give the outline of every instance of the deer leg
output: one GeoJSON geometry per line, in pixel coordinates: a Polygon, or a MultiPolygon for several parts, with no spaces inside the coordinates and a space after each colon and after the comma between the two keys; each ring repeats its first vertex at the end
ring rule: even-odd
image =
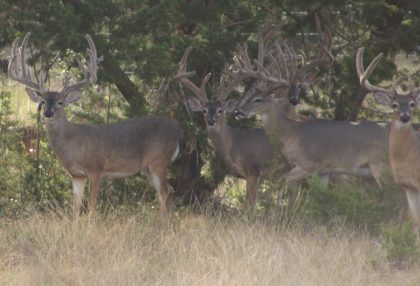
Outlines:
{"type": "Polygon", "coordinates": [[[294,191],[289,193],[289,200],[290,204],[294,205],[297,200],[298,199],[301,187],[301,182],[299,181],[310,175],[307,171],[298,166],[293,167],[285,176],[286,184],[291,184],[295,190],[294,191]]]}
{"type": "Polygon", "coordinates": [[[379,187],[383,187],[382,186],[381,180],[384,168],[385,167],[379,164],[375,164],[369,163],[369,168],[375,181],[379,187]]]}
{"type": "Polygon", "coordinates": [[[247,206],[247,210],[250,214],[254,212],[257,198],[258,187],[259,185],[260,177],[250,176],[246,179],[246,188],[247,206]]]}
{"type": "Polygon", "coordinates": [[[291,183],[291,182],[295,182],[304,178],[305,178],[311,174],[311,173],[305,170],[298,166],[294,166],[285,176],[286,182],[291,183]]]}
{"type": "Polygon", "coordinates": [[[415,190],[406,189],[405,191],[408,202],[411,217],[414,223],[413,230],[417,237],[418,242],[420,238],[419,228],[420,230],[420,192],[419,192],[415,190]]]}
{"type": "Polygon", "coordinates": [[[160,212],[162,216],[168,216],[170,211],[172,195],[173,190],[168,184],[166,176],[166,168],[159,166],[149,166],[149,173],[150,179],[159,196],[160,206],[160,212]]]}
{"type": "Polygon", "coordinates": [[[88,177],[91,185],[91,187],[88,204],[89,213],[91,214],[96,212],[95,211],[96,203],[98,195],[100,192],[100,185],[101,175],[97,174],[95,174],[88,177]]]}
{"type": "Polygon", "coordinates": [[[86,182],[86,177],[72,177],[73,198],[73,211],[74,217],[79,217],[82,204],[83,200],[84,190],[86,182]]]}

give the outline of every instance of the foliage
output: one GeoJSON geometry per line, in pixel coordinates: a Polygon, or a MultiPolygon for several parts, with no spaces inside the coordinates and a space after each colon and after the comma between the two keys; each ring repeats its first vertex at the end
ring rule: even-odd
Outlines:
{"type": "Polygon", "coordinates": [[[381,226],[394,220],[405,206],[405,198],[403,192],[395,184],[390,177],[382,188],[378,188],[371,183],[359,181],[338,182],[328,185],[321,181],[319,177],[315,176],[308,181],[308,189],[303,196],[304,204],[302,219],[306,221],[312,223],[331,226],[344,224],[357,229],[367,229],[372,232],[378,232],[381,228],[381,226]]]}
{"type": "Polygon", "coordinates": [[[395,266],[400,267],[408,267],[420,261],[420,252],[417,245],[416,240],[416,236],[413,231],[412,223],[406,221],[406,222],[399,227],[385,227],[382,234],[383,236],[383,243],[385,248],[387,252],[387,257],[390,262],[395,266]]]}

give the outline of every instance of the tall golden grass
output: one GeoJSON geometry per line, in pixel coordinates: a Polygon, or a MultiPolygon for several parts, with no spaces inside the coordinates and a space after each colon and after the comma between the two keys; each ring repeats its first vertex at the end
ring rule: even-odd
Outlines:
{"type": "Polygon", "coordinates": [[[420,285],[420,272],[416,266],[400,269],[393,268],[386,258],[386,253],[376,238],[364,233],[351,232],[342,227],[328,232],[324,227],[306,231],[301,227],[282,228],[275,224],[261,221],[250,222],[241,218],[220,218],[186,213],[178,215],[170,227],[159,222],[158,218],[146,211],[139,214],[121,214],[105,217],[97,216],[95,220],[84,217],[77,223],[59,213],[35,214],[26,219],[0,222],[0,285],[213,285],[400,285],[420,285]]]}

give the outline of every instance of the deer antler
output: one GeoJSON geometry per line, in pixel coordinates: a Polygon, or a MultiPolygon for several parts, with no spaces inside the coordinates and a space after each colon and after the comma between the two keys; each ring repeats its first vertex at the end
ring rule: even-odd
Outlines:
{"type": "Polygon", "coordinates": [[[331,53],[332,43],[332,39],[331,32],[328,26],[326,26],[324,36],[321,30],[321,26],[318,14],[315,14],[315,20],[317,33],[319,36],[319,42],[320,50],[318,56],[310,62],[304,64],[298,71],[296,75],[299,78],[305,78],[307,74],[313,70],[316,67],[320,65],[332,63],[334,61],[334,57],[331,53]]]}
{"type": "Polygon", "coordinates": [[[97,59],[97,53],[96,48],[93,41],[89,34],[84,37],[88,40],[89,48],[87,49],[88,59],[83,61],[79,61],[79,66],[82,70],[85,78],[81,81],[71,85],[68,84],[68,80],[65,80],[65,83],[61,92],[68,94],[81,88],[88,85],[94,84],[97,80],[97,65],[102,59],[97,59]]]}
{"type": "Polygon", "coordinates": [[[294,49],[285,41],[274,40],[269,50],[265,41],[260,35],[259,42],[259,48],[258,59],[254,61],[258,69],[249,71],[251,64],[246,48],[242,48],[238,52],[241,56],[237,62],[248,68],[247,72],[251,76],[257,79],[261,80],[258,87],[264,91],[258,95],[266,95],[279,88],[290,86],[296,80],[304,80],[313,69],[317,66],[334,61],[331,52],[331,35],[329,29],[327,28],[324,36],[322,36],[318,14],[315,18],[319,39],[320,50],[318,56],[310,62],[305,63],[300,67],[298,67],[298,56],[294,49]]]}
{"type": "Polygon", "coordinates": [[[8,73],[11,79],[19,82],[32,89],[42,93],[46,91],[44,84],[43,74],[41,72],[41,77],[39,83],[32,81],[29,69],[28,68],[26,60],[25,55],[27,44],[32,33],[28,32],[24,38],[20,46],[19,45],[20,39],[16,38],[12,46],[12,57],[9,63],[8,68],[8,73]],[[20,73],[19,75],[18,60],[20,56],[20,73]]]}
{"type": "Polygon", "coordinates": [[[191,82],[188,78],[195,75],[195,72],[187,72],[186,66],[187,64],[187,60],[189,55],[192,50],[191,46],[186,49],[186,50],[183,55],[180,62],[180,67],[177,74],[173,77],[175,80],[179,80],[182,84],[191,90],[201,102],[206,103],[208,102],[208,98],[205,91],[205,87],[212,73],[208,73],[204,78],[199,89],[193,82],[191,82]]]}
{"type": "MultiPolygon", "coordinates": [[[[372,92],[377,91],[385,92],[389,92],[391,91],[377,86],[372,85],[367,79],[383,56],[383,53],[378,54],[372,61],[369,65],[366,70],[364,70],[363,63],[363,56],[364,48],[362,47],[358,49],[356,56],[356,68],[358,76],[359,76],[360,84],[367,89],[367,90],[372,92]]],[[[393,87],[391,88],[395,88],[395,78],[393,81],[393,87]]]]}
{"type": "Polygon", "coordinates": [[[277,51],[269,50],[269,42],[275,34],[275,32],[272,26],[268,29],[266,25],[259,33],[258,48],[258,58],[252,61],[249,56],[247,46],[246,44],[242,45],[237,44],[236,52],[234,56],[235,65],[234,66],[239,76],[246,77],[252,77],[261,81],[259,85],[263,85],[268,86],[267,93],[278,88],[289,84],[289,79],[283,77],[284,74],[287,74],[287,68],[284,64],[284,61],[278,59],[277,56],[284,57],[284,55],[279,46],[279,42],[274,42],[275,50],[277,51]],[[280,53],[276,52],[280,49],[280,53]]]}
{"type": "MultiPolygon", "coordinates": [[[[27,44],[31,35],[30,31],[24,38],[20,47],[19,44],[19,37],[13,42],[12,53],[12,57],[9,63],[8,70],[9,76],[14,80],[20,82],[26,86],[41,93],[46,91],[44,84],[44,73],[40,74],[39,82],[32,81],[30,73],[26,63],[25,54],[27,44]],[[20,57],[20,65],[21,73],[20,75],[17,67],[18,57],[20,57]]],[[[96,82],[97,78],[96,72],[97,68],[97,64],[100,60],[98,60],[95,46],[92,39],[89,35],[85,35],[89,45],[88,54],[88,59],[83,62],[79,62],[79,65],[83,71],[84,75],[84,80],[81,81],[72,85],[69,85],[69,80],[67,76],[63,82],[63,88],[61,92],[68,94],[73,91],[77,90],[86,85],[92,84],[96,82]]]]}

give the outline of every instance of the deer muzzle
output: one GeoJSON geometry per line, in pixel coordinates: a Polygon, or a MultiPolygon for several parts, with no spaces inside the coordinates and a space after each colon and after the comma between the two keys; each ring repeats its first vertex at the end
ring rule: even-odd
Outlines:
{"type": "Polygon", "coordinates": [[[410,120],[410,114],[408,113],[404,113],[400,114],[400,118],[399,116],[401,122],[406,123],[408,123],[410,120]]]}
{"type": "Polygon", "coordinates": [[[216,124],[216,120],[214,119],[211,119],[207,120],[207,125],[210,127],[214,127],[216,124]]]}

